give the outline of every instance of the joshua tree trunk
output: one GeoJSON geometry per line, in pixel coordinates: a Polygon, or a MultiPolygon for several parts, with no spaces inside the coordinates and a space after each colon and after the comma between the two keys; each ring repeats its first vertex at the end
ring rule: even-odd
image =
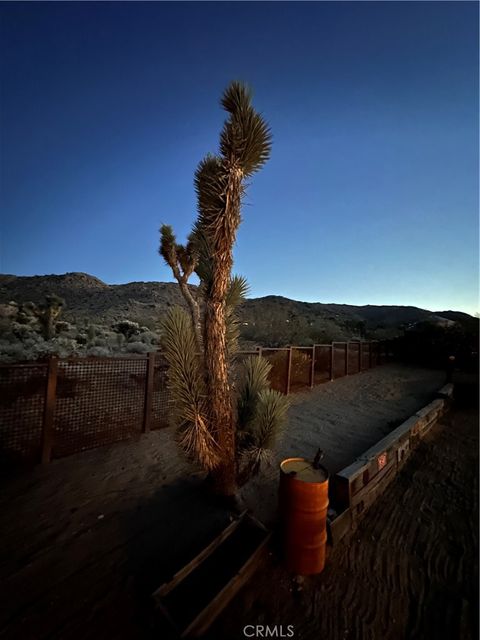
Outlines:
{"type": "Polygon", "coordinates": [[[226,496],[233,496],[237,490],[236,476],[235,441],[236,421],[229,379],[229,355],[227,351],[226,298],[230,281],[233,261],[232,250],[240,218],[241,190],[242,173],[235,167],[231,167],[226,194],[224,217],[224,224],[220,227],[221,231],[215,239],[213,249],[212,280],[209,294],[206,298],[205,319],[205,361],[207,376],[207,387],[211,400],[211,418],[217,441],[220,448],[221,463],[212,473],[215,491],[226,496]]]}
{"type": "Polygon", "coordinates": [[[205,361],[207,373],[207,387],[210,399],[210,406],[211,422],[220,451],[221,463],[212,473],[212,478],[215,492],[228,496],[236,494],[235,445],[235,423],[231,393],[228,377],[228,365],[225,335],[225,302],[213,299],[206,302],[205,317],[205,361]]]}
{"type": "Polygon", "coordinates": [[[45,314],[45,336],[48,341],[53,338],[55,333],[54,328],[54,322],[53,309],[48,307],[45,314]]]}

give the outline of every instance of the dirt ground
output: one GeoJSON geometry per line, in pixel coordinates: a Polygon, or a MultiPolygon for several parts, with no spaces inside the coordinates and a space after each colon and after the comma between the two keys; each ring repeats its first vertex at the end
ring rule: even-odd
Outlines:
{"type": "Polygon", "coordinates": [[[214,639],[246,638],[243,632],[244,625],[282,625],[285,634],[289,625],[293,625],[295,638],[306,640],[402,640],[451,638],[457,640],[476,640],[478,636],[478,426],[478,380],[457,384],[455,407],[426,436],[395,480],[370,510],[355,532],[330,551],[325,571],[319,576],[307,578],[298,592],[278,561],[277,551],[267,557],[255,576],[217,620],[208,637],[214,639]]]}
{"type": "MultiPolygon", "coordinates": [[[[150,594],[203,547],[228,521],[229,515],[211,499],[202,484],[202,480],[178,454],[170,429],[148,434],[136,443],[114,445],[66,458],[3,480],[0,501],[2,520],[0,546],[0,582],[2,586],[2,604],[0,616],[0,638],[31,640],[47,638],[70,639],[157,638],[152,620],[150,594]]],[[[287,455],[313,455],[319,446],[326,451],[325,463],[334,473],[416,410],[427,403],[443,381],[442,373],[388,365],[324,385],[294,397],[287,431],[276,452],[277,461],[287,455]]],[[[259,518],[268,522],[275,515],[278,469],[276,463],[244,491],[245,500],[259,518]]],[[[454,457],[459,453],[452,449],[452,463],[460,472],[463,468],[454,457]]],[[[373,562],[370,572],[378,576],[378,567],[373,562]]],[[[342,599],[348,607],[355,594],[342,599]]],[[[231,638],[237,627],[232,627],[225,637],[231,638]]],[[[333,584],[338,581],[338,575],[332,575],[333,584]]]]}

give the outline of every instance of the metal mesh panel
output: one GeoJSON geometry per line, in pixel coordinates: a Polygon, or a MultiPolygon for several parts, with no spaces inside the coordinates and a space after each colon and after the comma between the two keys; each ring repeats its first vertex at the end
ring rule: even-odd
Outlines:
{"type": "Polygon", "coordinates": [[[330,380],[330,372],[331,350],[332,349],[331,345],[315,345],[315,357],[314,380],[314,384],[319,384],[330,380]]]}
{"type": "Polygon", "coordinates": [[[44,404],[47,374],[47,364],[41,364],[30,365],[0,365],[0,453],[2,462],[15,462],[25,460],[31,462],[39,461],[41,446],[44,404]]]}
{"type": "Polygon", "coordinates": [[[378,356],[377,358],[378,350],[378,343],[376,342],[372,342],[370,343],[371,357],[371,366],[374,367],[378,364],[378,356]]]}
{"type": "Polygon", "coordinates": [[[346,343],[333,343],[334,352],[333,356],[334,360],[333,363],[333,378],[335,379],[341,377],[345,375],[345,361],[346,347],[346,343]]]}
{"type": "Polygon", "coordinates": [[[378,360],[378,364],[384,364],[386,361],[386,347],[384,342],[379,342],[378,345],[378,354],[377,358],[378,360]]]}
{"type": "Polygon", "coordinates": [[[359,372],[359,343],[349,343],[348,366],[348,375],[354,374],[359,372]]]}
{"type": "Polygon", "coordinates": [[[270,374],[270,384],[272,389],[285,393],[287,384],[289,349],[262,349],[262,356],[264,357],[271,363],[272,367],[270,374]]]}
{"type": "Polygon", "coordinates": [[[143,421],[145,401],[146,358],[124,359],[80,360],[82,359],[58,361],[57,397],[55,411],[53,457],[61,457],[80,451],[131,438],[141,432],[143,421]]]}
{"type": "Polygon", "coordinates": [[[169,417],[173,402],[168,389],[168,369],[166,361],[161,354],[156,354],[155,359],[152,398],[152,407],[150,423],[150,429],[153,430],[164,428],[170,426],[169,417]]]}
{"type": "Polygon", "coordinates": [[[362,351],[361,366],[362,370],[367,370],[370,366],[370,344],[368,343],[362,343],[362,351]]]}
{"type": "Polygon", "coordinates": [[[302,348],[296,347],[292,349],[292,357],[290,379],[290,391],[296,391],[302,388],[310,387],[311,371],[312,366],[313,348],[302,348]]]}

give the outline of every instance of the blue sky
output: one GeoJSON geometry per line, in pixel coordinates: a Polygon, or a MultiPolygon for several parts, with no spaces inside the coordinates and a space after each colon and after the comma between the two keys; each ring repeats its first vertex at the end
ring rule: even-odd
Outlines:
{"type": "Polygon", "coordinates": [[[251,180],[235,253],[235,270],[248,278],[253,296],[276,294],[300,300],[360,304],[410,304],[430,309],[478,311],[478,4],[473,2],[386,2],[86,3],[1,3],[1,272],[23,275],[84,271],[111,283],[172,279],[157,253],[159,224],[171,223],[183,241],[197,213],[192,181],[197,162],[208,152],[215,152],[224,116],[217,102],[223,89],[233,79],[245,80],[255,89],[255,104],[270,123],[274,137],[271,161],[251,180]]]}

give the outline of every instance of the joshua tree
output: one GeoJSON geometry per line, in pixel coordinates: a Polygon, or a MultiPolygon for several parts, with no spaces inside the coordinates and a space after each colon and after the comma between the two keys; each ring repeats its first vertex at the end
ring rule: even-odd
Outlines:
{"type": "Polygon", "coordinates": [[[238,336],[235,310],[246,294],[246,281],[238,276],[232,276],[232,251],[241,218],[241,203],[245,190],[245,181],[263,166],[270,154],[271,137],[268,125],[252,106],[250,91],[242,84],[232,82],[223,95],[221,103],[228,115],[220,134],[220,155],[207,155],[198,165],[194,180],[198,206],[198,216],[186,246],[178,245],[171,227],[164,225],[161,229],[160,253],[171,268],[189,305],[190,315],[180,308],[170,310],[162,325],[162,346],[169,365],[169,379],[175,402],[177,424],[183,449],[210,471],[217,491],[224,495],[234,495],[239,484],[258,469],[286,415],[287,399],[268,387],[269,364],[261,358],[247,359],[235,390],[233,362],[238,336]],[[186,284],[194,270],[199,277],[203,316],[201,323],[199,305],[186,284]]]}
{"type": "Polygon", "coordinates": [[[22,306],[22,313],[25,318],[29,316],[36,318],[40,325],[42,334],[45,340],[50,340],[55,336],[56,330],[56,324],[60,316],[65,305],[65,301],[55,294],[45,295],[45,302],[38,305],[32,303],[28,303],[22,306]]]}

